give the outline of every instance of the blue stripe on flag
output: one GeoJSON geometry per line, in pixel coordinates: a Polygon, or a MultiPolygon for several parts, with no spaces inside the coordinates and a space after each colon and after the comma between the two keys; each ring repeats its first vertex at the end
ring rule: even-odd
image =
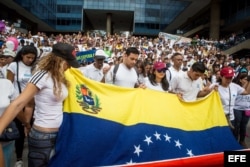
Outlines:
{"type": "Polygon", "coordinates": [[[201,131],[186,131],[172,127],[164,127],[156,125],[141,123],[131,126],[127,126],[111,121],[85,115],[81,114],[64,113],[64,119],[58,135],[56,147],[56,154],[52,159],[49,166],[58,166],[62,167],[75,166],[93,166],[114,165],[162,160],[182,157],[186,157],[219,152],[226,150],[235,150],[242,149],[240,145],[235,140],[228,126],[220,127],[215,127],[201,131]]]}

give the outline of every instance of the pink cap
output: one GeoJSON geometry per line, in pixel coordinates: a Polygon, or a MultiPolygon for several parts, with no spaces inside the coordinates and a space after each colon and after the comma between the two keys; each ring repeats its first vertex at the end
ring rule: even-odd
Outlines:
{"type": "Polygon", "coordinates": [[[233,77],[234,75],[234,69],[230,67],[227,67],[223,68],[220,72],[220,74],[223,78],[223,76],[227,78],[233,77]]]}
{"type": "Polygon", "coordinates": [[[166,64],[161,62],[156,62],[155,64],[154,62],[153,68],[157,70],[163,69],[167,69],[166,66],[166,64]]]}

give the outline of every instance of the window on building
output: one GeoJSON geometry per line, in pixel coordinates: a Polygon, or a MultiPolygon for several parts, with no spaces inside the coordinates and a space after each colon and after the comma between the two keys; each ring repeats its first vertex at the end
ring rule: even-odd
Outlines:
{"type": "Polygon", "coordinates": [[[60,13],[70,13],[69,6],[63,5],[58,5],[57,8],[57,12],[60,13]]]}

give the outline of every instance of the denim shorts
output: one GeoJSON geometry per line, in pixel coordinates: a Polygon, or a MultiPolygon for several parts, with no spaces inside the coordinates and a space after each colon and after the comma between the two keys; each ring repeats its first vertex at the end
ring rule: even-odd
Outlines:
{"type": "Polygon", "coordinates": [[[29,150],[28,157],[28,166],[31,167],[47,167],[48,163],[50,159],[55,153],[55,152],[54,148],[56,139],[58,132],[50,132],[52,133],[42,132],[37,130],[33,128],[31,128],[31,130],[29,134],[28,141],[29,150]]]}

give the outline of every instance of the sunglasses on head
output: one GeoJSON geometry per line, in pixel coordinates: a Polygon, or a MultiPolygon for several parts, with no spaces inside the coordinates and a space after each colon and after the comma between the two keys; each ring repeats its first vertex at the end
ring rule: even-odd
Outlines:
{"type": "Polygon", "coordinates": [[[162,72],[166,72],[166,69],[164,68],[162,69],[157,69],[157,72],[161,73],[162,72]]]}

